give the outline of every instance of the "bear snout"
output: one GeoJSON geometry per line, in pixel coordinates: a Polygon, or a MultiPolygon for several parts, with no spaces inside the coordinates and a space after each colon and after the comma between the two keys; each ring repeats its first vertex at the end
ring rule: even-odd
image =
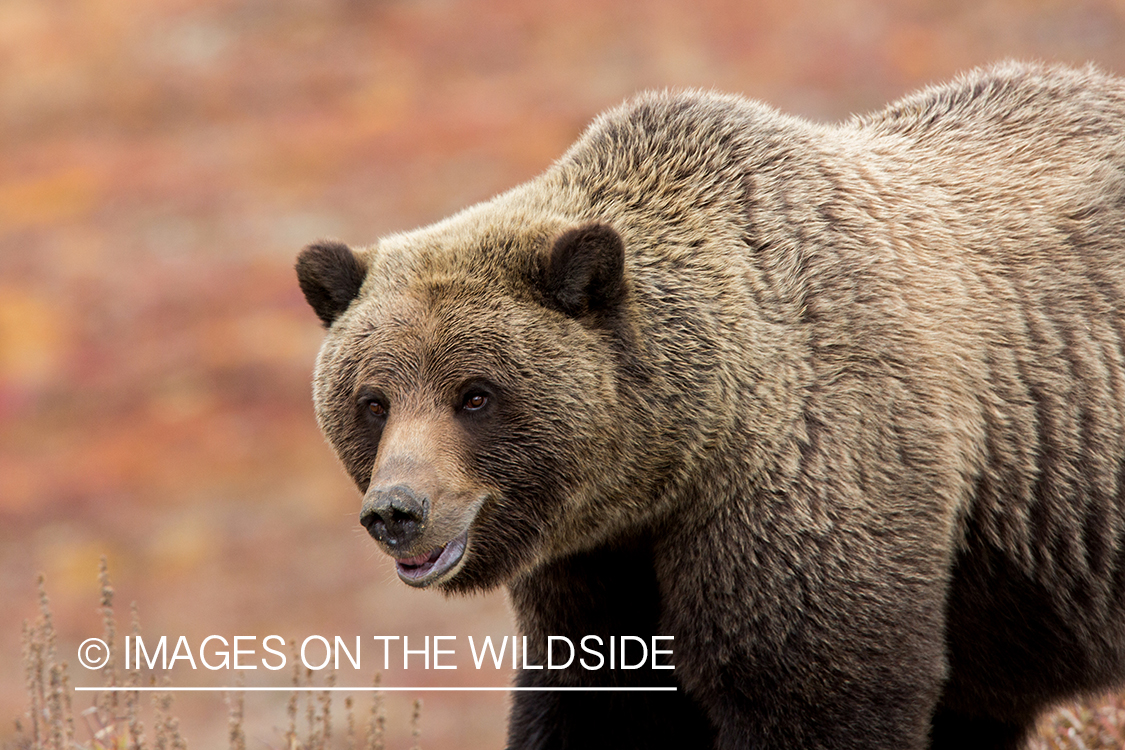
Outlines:
{"type": "Polygon", "coordinates": [[[367,493],[361,512],[360,521],[372,537],[395,552],[410,549],[421,537],[428,516],[430,504],[429,499],[414,492],[409,486],[400,484],[387,488],[374,488],[367,493]]]}

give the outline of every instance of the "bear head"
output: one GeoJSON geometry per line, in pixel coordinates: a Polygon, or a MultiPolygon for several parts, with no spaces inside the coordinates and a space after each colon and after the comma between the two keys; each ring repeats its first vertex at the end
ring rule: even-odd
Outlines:
{"type": "Polygon", "coordinates": [[[505,223],[460,216],[429,228],[386,238],[371,248],[355,251],[337,242],[316,243],[302,250],[296,265],[301,291],[328,330],[314,374],[314,402],[320,426],[363,495],[361,523],[395,561],[399,577],[413,587],[438,586],[447,591],[484,589],[506,582],[544,560],[610,532],[623,519],[632,476],[642,483],[649,472],[629,469],[628,431],[644,426],[623,416],[618,390],[621,369],[630,367],[629,285],[625,269],[625,247],[619,233],[605,223],[523,220],[505,223]]]}

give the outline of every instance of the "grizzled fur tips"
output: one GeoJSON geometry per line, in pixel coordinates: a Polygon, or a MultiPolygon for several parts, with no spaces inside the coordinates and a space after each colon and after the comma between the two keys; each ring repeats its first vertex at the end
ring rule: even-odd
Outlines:
{"type": "Polygon", "coordinates": [[[1042,710],[1056,701],[1125,683],[1125,81],[1095,70],[1006,63],[910,95],[883,110],[833,126],[809,123],[740,97],[700,92],[647,93],[604,114],[543,175],[443,221],[354,251],[337,244],[313,245],[297,262],[301,287],[328,329],[313,379],[317,420],[364,497],[361,516],[406,583],[453,593],[507,586],[532,664],[544,664],[547,636],[672,636],[675,670],[524,670],[516,684],[531,687],[677,687],[676,693],[519,692],[514,696],[508,737],[511,750],[690,747],[903,750],[1021,747],[1042,710]]]}

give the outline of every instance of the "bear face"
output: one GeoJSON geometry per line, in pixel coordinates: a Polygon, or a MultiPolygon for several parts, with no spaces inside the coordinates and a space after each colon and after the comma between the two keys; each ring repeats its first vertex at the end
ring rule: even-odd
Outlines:
{"type": "Polygon", "coordinates": [[[624,461],[613,462],[621,434],[616,389],[624,340],[620,318],[627,299],[622,238],[607,225],[591,224],[555,233],[504,239],[510,254],[517,248],[528,260],[514,277],[493,244],[477,240],[476,272],[469,278],[455,273],[474,253],[444,254],[431,243],[421,252],[409,246],[419,238],[392,238],[371,251],[356,253],[334,242],[309,246],[298,260],[299,283],[329,331],[316,369],[314,401],[320,424],[364,497],[361,521],[396,562],[400,578],[409,585],[461,590],[492,587],[576,542],[591,545],[591,529],[612,530],[616,525],[602,498],[623,480],[624,461]],[[593,453],[606,458],[594,466],[585,457],[593,453]],[[396,266],[405,257],[417,258],[411,267],[396,266]]]}

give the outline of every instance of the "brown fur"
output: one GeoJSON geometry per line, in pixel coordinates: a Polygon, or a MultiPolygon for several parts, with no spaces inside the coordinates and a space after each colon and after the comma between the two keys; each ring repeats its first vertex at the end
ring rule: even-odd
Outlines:
{"type": "Polygon", "coordinates": [[[331,271],[325,244],[303,253],[302,289],[330,328],[317,368],[315,397],[320,423],[369,502],[386,489],[384,451],[422,467],[417,554],[468,530],[468,550],[436,583],[449,592],[509,584],[521,626],[537,643],[549,635],[674,635],[676,672],[527,672],[520,684],[677,684],[676,695],[520,693],[513,708],[511,747],[943,748],[1019,746],[1040,709],[1065,695],[1121,683],[1125,666],[1125,83],[1096,71],[1004,64],[913,95],[877,114],[834,126],[815,126],[737,97],[695,92],[648,94],[602,116],[550,170],[523,186],[426,229],[387,238],[355,255],[366,275],[353,303],[339,310],[356,274],[331,271]],[[389,406],[384,428],[361,418],[365,389],[376,389],[389,406]],[[487,390],[488,406],[470,414],[462,403],[473,387],[487,390]]]}

